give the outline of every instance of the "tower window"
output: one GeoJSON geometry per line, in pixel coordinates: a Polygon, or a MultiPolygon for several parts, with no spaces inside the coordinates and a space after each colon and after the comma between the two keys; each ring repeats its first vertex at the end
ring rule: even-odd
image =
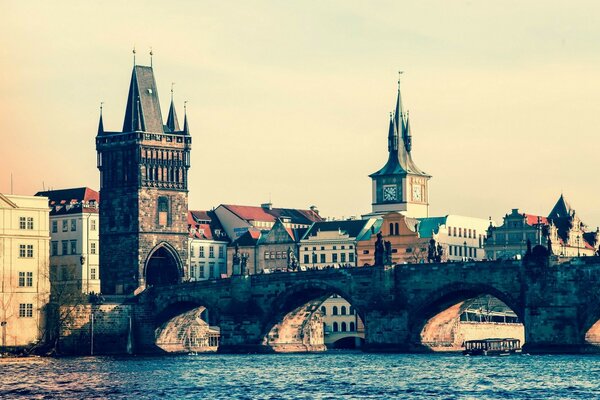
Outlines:
{"type": "Polygon", "coordinates": [[[169,211],[169,199],[166,197],[159,197],[158,200],[158,225],[162,227],[164,227],[168,226],[170,218],[169,211]]]}

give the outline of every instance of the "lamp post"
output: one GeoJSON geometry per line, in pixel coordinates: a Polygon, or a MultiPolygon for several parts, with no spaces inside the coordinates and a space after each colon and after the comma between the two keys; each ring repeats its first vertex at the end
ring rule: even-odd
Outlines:
{"type": "Polygon", "coordinates": [[[579,235],[577,235],[577,243],[578,257],[580,257],[580,240],[581,236],[579,235]]]}
{"type": "Polygon", "coordinates": [[[468,259],[467,256],[467,244],[466,239],[463,244],[464,248],[464,258],[462,259],[466,260],[468,259]]]}

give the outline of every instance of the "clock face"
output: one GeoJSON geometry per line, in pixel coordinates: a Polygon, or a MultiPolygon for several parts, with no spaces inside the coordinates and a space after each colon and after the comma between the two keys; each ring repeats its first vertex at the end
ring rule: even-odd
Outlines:
{"type": "Polygon", "coordinates": [[[392,186],[384,186],[383,189],[383,201],[393,201],[397,200],[397,189],[395,185],[390,185],[392,186]]]}
{"type": "Polygon", "coordinates": [[[422,186],[420,185],[414,185],[413,188],[413,201],[422,201],[422,186]]]}

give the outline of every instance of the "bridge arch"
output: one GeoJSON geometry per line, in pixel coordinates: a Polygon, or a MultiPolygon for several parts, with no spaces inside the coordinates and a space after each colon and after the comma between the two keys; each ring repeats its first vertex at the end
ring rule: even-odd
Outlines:
{"type": "Polygon", "coordinates": [[[410,345],[417,349],[431,351],[428,347],[423,345],[423,340],[429,329],[434,332],[438,332],[442,330],[440,325],[432,325],[434,319],[439,316],[448,320],[441,323],[444,323],[451,320],[456,321],[460,314],[460,307],[464,301],[488,295],[493,297],[499,300],[512,310],[523,324],[524,308],[520,300],[513,297],[512,295],[487,284],[470,284],[461,282],[446,285],[428,294],[422,302],[414,306],[409,314],[409,319],[408,324],[410,345]]]}
{"type": "Polygon", "coordinates": [[[593,304],[585,310],[582,318],[583,322],[581,323],[582,341],[588,344],[596,346],[600,346],[600,305],[596,304],[593,304]]]}
{"type": "MultiPolygon", "coordinates": [[[[274,351],[292,352],[311,351],[321,351],[326,349],[325,338],[327,333],[326,328],[332,329],[334,323],[325,324],[325,319],[329,318],[344,317],[349,318],[350,316],[333,315],[330,308],[325,315],[322,310],[322,304],[327,301],[344,301],[350,303],[356,312],[355,318],[364,318],[362,312],[363,308],[362,304],[358,304],[353,297],[343,288],[352,286],[346,284],[342,286],[321,281],[310,281],[308,282],[301,282],[285,288],[278,296],[274,297],[265,310],[261,331],[262,342],[263,346],[269,347],[274,351]]],[[[341,326],[341,321],[338,325],[338,332],[341,326]]]]}
{"type": "Polygon", "coordinates": [[[156,286],[160,286],[176,284],[181,282],[183,275],[183,265],[181,260],[177,251],[173,246],[166,242],[161,242],[150,251],[144,265],[144,279],[147,287],[156,286]]]}

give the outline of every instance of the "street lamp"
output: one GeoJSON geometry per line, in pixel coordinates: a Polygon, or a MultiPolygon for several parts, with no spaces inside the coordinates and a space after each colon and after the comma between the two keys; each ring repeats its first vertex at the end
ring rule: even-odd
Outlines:
{"type": "Polygon", "coordinates": [[[467,260],[467,243],[465,239],[463,246],[464,244],[464,258],[462,259],[467,260]]]}
{"type": "Polygon", "coordinates": [[[579,235],[577,235],[577,245],[578,253],[578,257],[580,257],[580,240],[581,236],[579,235]]]}

